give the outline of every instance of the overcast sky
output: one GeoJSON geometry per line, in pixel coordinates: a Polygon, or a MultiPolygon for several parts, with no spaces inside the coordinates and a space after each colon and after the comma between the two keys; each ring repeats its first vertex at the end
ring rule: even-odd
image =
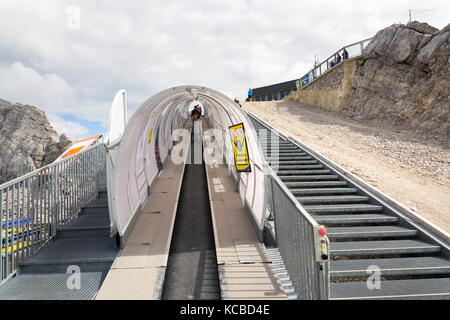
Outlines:
{"type": "Polygon", "coordinates": [[[450,23],[450,5],[447,0],[386,0],[370,1],[348,0],[335,1],[307,0],[229,0],[225,1],[207,0],[121,0],[87,0],[83,1],[47,0],[0,0],[0,98],[35,105],[46,111],[57,130],[66,133],[72,138],[81,138],[106,131],[106,125],[113,96],[120,89],[127,89],[130,113],[149,97],[166,88],[178,85],[195,84],[209,87],[220,91],[232,98],[244,98],[249,87],[256,87],[299,78],[312,67],[315,55],[322,60],[343,46],[372,36],[379,30],[394,23],[407,23],[411,8],[413,18],[441,28],[450,23]]]}

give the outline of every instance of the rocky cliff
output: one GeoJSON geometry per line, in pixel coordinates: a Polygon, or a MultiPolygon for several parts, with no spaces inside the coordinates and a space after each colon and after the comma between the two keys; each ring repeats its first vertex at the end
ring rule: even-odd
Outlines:
{"type": "Polygon", "coordinates": [[[412,22],[406,25],[396,24],[378,32],[372,41],[366,49],[357,69],[357,73],[353,81],[352,90],[347,106],[342,110],[358,119],[379,119],[400,126],[431,132],[449,142],[450,136],[450,24],[441,31],[425,23],[412,22]]]}
{"type": "Polygon", "coordinates": [[[5,100],[0,100],[0,183],[4,182],[26,172],[39,168],[52,162],[58,157],[71,142],[67,136],[58,134],[53,128],[49,122],[44,112],[33,106],[18,104],[13,104],[5,100]]]}

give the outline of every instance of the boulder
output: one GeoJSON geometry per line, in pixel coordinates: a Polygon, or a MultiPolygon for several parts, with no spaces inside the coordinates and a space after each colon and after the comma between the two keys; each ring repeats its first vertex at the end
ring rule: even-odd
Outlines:
{"type": "Polygon", "coordinates": [[[380,30],[365,50],[365,56],[368,58],[382,58],[391,60],[397,63],[402,63],[408,61],[412,56],[419,44],[423,41],[424,35],[414,30],[407,28],[402,25],[394,25],[381,31],[380,30]]]}
{"type": "Polygon", "coordinates": [[[431,26],[427,23],[423,23],[416,21],[411,21],[405,26],[408,28],[416,31],[423,34],[433,35],[439,31],[440,30],[436,28],[431,26]]]}
{"type": "Polygon", "coordinates": [[[425,131],[440,137],[440,141],[450,142],[450,25],[440,31],[426,24],[415,22],[405,25],[393,25],[377,33],[365,51],[353,81],[352,93],[347,107],[343,111],[354,117],[361,119],[379,119],[406,128],[425,131]]]}
{"type": "Polygon", "coordinates": [[[4,182],[17,176],[44,166],[54,161],[67,147],[71,142],[67,136],[58,134],[52,127],[43,111],[33,106],[18,104],[20,103],[13,104],[8,101],[0,99],[0,183],[4,182]]]}

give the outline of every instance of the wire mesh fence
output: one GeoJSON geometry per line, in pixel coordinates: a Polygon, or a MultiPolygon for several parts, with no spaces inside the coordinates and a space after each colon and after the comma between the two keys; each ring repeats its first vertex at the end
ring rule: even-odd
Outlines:
{"type": "Polygon", "coordinates": [[[64,160],[26,174],[16,179],[0,185],[0,206],[1,242],[0,277],[0,283],[15,274],[19,262],[24,260],[49,243],[56,235],[57,228],[77,217],[82,207],[97,197],[100,190],[105,187],[106,163],[106,152],[102,143],[64,160]]]}
{"type": "Polygon", "coordinates": [[[276,243],[295,289],[300,299],[305,300],[325,300],[329,299],[329,278],[328,273],[329,269],[328,262],[321,264],[316,261],[314,233],[318,224],[305,210],[300,207],[295,199],[280,180],[274,174],[268,177],[268,184],[270,188],[272,197],[268,202],[274,218],[275,223],[276,243]]]}

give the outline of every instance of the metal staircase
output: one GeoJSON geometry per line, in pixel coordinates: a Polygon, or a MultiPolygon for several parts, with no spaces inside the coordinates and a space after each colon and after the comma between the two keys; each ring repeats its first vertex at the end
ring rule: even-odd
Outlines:
{"type": "Polygon", "coordinates": [[[79,217],[58,228],[56,238],[48,245],[29,258],[19,263],[18,274],[0,287],[0,300],[86,300],[93,299],[97,293],[119,250],[115,245],[115,239],[109,237],[109,231],[110,225],[106,192],[100,192],[98,199],[83,207],[79,217]],[[70,277],[74,275],[72,270],[79,270],[79,285],[70,286],[70,277]]]}
{"type": "MultiPolygon", "coordinates": [[[[330,284],[330,299],[450,299],[450,259],[448,242],[443,241],[387,205],[371,196],[370,192],[359,186],[303,148],[293,140],[279,134],[275,141],[280,150],[272,150],[272,138],[262,135],[260,139],[266,159],[269,165],[278,169],[277,174],[303,207],[312,215],[317,222],[326,226],[331,243],[330,284]],[[381,273],[381,287],[369,289],[368,280],[374,268],[381,273]]],[[[250,115],[256,130],[265,129],[273,132],[270,126],[250,115]]]]}

